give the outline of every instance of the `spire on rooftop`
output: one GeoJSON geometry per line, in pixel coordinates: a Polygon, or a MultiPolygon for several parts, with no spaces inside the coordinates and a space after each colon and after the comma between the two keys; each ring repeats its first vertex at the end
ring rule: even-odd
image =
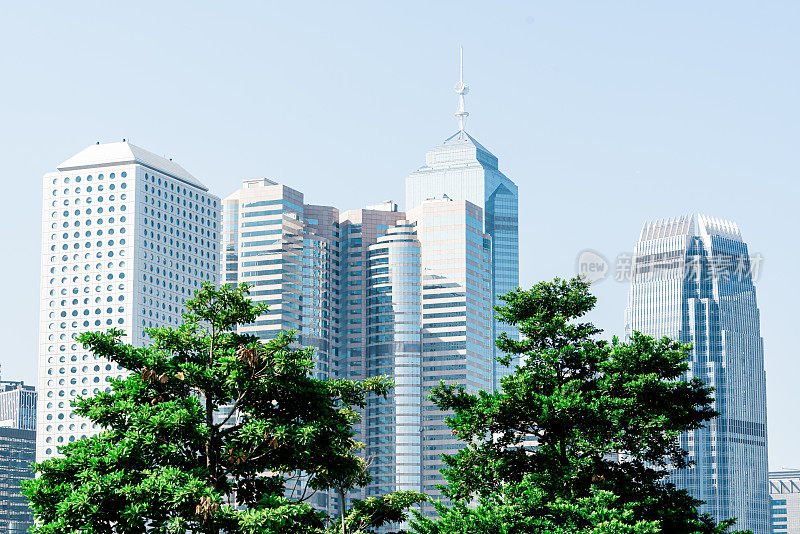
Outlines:
{"type": "Polygon", "coordinates": [[[455,114],[459,122],[459,139],[463,139],[465,133],[464,124],[466,117],[468,117],[469,113],[465,111],[465,96],[469,91],[469,86],[463,82],[463,45],[460,49],[460,62],[459,81],[455,86],[455,90],[459,97],[458,108],[456,114],[455,114]]]}

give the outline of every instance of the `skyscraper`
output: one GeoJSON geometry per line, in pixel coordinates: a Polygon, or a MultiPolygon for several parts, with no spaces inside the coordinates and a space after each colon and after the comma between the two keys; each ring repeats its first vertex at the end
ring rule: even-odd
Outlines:
{"type": "Polygon", "coordinates": [[[419,490],[438,496],[435,485],[442,483],[440,453],[455,452],[460,446],[444,423],[446,415],[427,399],[428,391],[440,381],[465,384],[471,391],[490,390],[492,373],[489,305],[491,301],[490,239],[482,233],[482,210],[471,202],[445,199],[426,200],[369,247],[367,268],[368,292],[365,311],[367,327],[366,376],[390,376],[396,386],[387,398],[373,397],[368,399],[366,421],[366,456],[370,458],[373,481],[367,488],[367,496],[402,490],[419,490]]]}
{"type": "Polygon", "coordinates": [[[0,427],[22,429],[36,431],[36,417],[37,395],[35,388],[20,381],[0,381],[0,427]]]}
{"type": "MultiPolygon", "coordinates": [[[[499,304],[496,294],[505,294],[519,285],[518,189],[516,184],[499,170],[497,157],[466,132],[464,122],[468,114],[464,108],[464,98],[470,89],[463,82],[463,67],[460,80],[456,85],[459,101],[457,115],[460,130],[426,153],[425,164],[409,175],[406,181],[406,212],[414,209],[427,199],[448,197],[454,200],[466,200],[482,208],[483,212],[482,229],[492,237],[492,291],[495,296],[491,305],[499,304]]],[[[510,373],[517,361],[508,368],[493,362],[493,388],[499,387],[499,379],[510,373]]],[[[513,328],[492,320],[492,339],[504,331],[513,336],[517,335],[513,328]]]]}
{"type": "Polygon", "coordinates": [[[750,529],[756,534],[769,534],[769,501],[767,481],[766,386],[759,316],[753,279],[756,267],[735,223],[699,215],[644,224],[633,255],[631,284],[625,318],[627,336],[637,331],[657,337],[666,336],[694,346],[686,379],[698,377],[715,388],[715,409],[722,414],[700,429],[681,436],[681,444],[695,463],[693,467],[672,472],[671,481],[705,503],[702,509],[720,520],[737,516],[739,529],[750,529]]]}
{"type": "Polygon", "coordinates": [[[331,377],[338,355],[339,234],[338,229],[338,210],[331,207],[305,204],[302,192],[263,178],[244,181],[242,187],[223,201],[223,250],[222,279],[224,283],[246,283],[252,286],[250,294],[254,301],[267,303],[269,311],[253,323],[241,328],[242,332],[250,333],[270,340],[283,330],[296,330],[299,345],[315,347],[316,375],[321,378],[331,377]]]}
{"type": "MultiPolygon", "coordinates": [[[[409,220],[414,221],[421,252],[422,278],[421,282],[422,382],[421,430],[422,442],[422,492],[441,499],[441,494],[435,486],[445,482],[439,470],[444,467],[440,454],[453,454],[466,445],[458,441],[444,421],[451,412],[443,412],[427,398],[431,389],[442,381],[449,384],[463,384],[469,392],[492,391],[494,343],[492,335],[492,276],[491,239],[482,228],[483,212],[480,206],[466,200],[453,200],[446,197],[438,199],[427,200],[408,212],[409,220]]],[[[423,512],[429,515],[434,511],[429,505],[423,505],[423,512]]]]}
{"type": "MultiPolygon", "coordinates": [[[[386,319],[387,315],[372,317],[369,311],[387,310],[387,306],[369,308],[383,298],[377,293],[384,290],[375,286],[376,281],[370,278],[370,247],[383,238],[396,223],[404,218],[404,213],[398,211],[397,204],[391,201],[384,201],[364,208],[347,210],[340,214],[341,243],[340,248],[341,278],[340,309],[340,356],[339,376],[355,380],[386,373],[374,367],[376,361],[370,347],[378,339],[391,336],[390,330],[393,326],[378,324],[378,319],[386,319]]],[[[379,465],[381,461],[386,462],[388,457],[370,456],[377,451],[388,454],[386,445],[376,449],[376,442],[385,439],[374,434],[383,430],[380,423],[390,420],[385,417],[375,417],[376,408],[370,407],[377,399],[370,398],[360,421],[356,426],[359,440],[368,445],[365,454],[372,459],[373,484],[354,497],[361,498],[381,492],[385,488],[380,486],[392,466],[379,465]]],[[[398,312],[397,320],[402,323],[411,320],[406,313],[407,303],[398,312]]],[[[406,295],[406,299],[415,297],[406,295]]]]}
{"type": "MultiPolygon", "coordinates": [[[[340,233],[338,208],[306,204],[303,193],[266,178],[244,180],[241,188],[223,200],[222,261],[222,282],[235,285],[247,283],[252,301],[268,304],[269,310],[250,324],[239,326],[239,332],[252,334],[266,340],[274,338],[282,331],[295,330],[297,338],[296,346],[314,347],[314,375],[320,379],[334,378],[338,372],[339,336],[340,233]]],[[[331,512],[337,510],[328,493],[319,491],[308,501],[317,508],[331,512]]],[[[289,497],[305,493],[307,480],[304,473],[295,473],[299,482],[289,490],[289,497]]]]}
{"type": "Polygon", "coordinates": [[[57,166],[57,171],[44,175],[39,362],[39,400],[36,458],[40,461],[57,454],[57,447],[97,432],[98,428],[89,421],[73,414],[70,402],[78,395],[89,396],[109,388],[110,378],[123,376],[121,367],[90,354],[75,338],[80,332],[116,328],[125,331],[125,341],[139,347],[146,343],[145,327],[179,326],[185,303],[205,281],[218,283],[219,198],[209,193],[207,188],[178,164],[127,142],[92,145],[57,166]]]}
{"type": "MultiPolygon", "coordinates": [[[[340,334],[341,371],[340,376],[355,379],[370,376],[367,366],[368,337],[379,328],[368,322],[368,305],[376,296],[369,277],[369,249],[399,221],[406,215],[398,211],[396,203],[389,200],[359,209],[353,209],[342,212],[339,219],[341,234],[340,256],[341,270],[341,286],[340,303],[341,307],[340,334]]],[[[365,431],[367,422],[365,417],[361,424],[360,430],[365,431]]]]}
{"type": "Polygon", "coordinates": [[[364,416],[366,455],[370,460],[370,470],[373,480],[366,490],[366,496],[385,494],[397,490],[420,490],[421,478],[421,408],[422,404],[421,367],[421,251],[412,222],[401,220],[369,247],[366,271],[369,288],[365,305],[365,321],[368,326],[365,364],[367,377],[386,375],[394,379],[395,387],[386,398],[370,396],[364,416]]]}
{"type": "Polygon", "coordinates": [[[31,465],[35,460],[36,431],[36,414],[37,394],[34,387],[26,385],[19,381],[1,381],[0,386],[0,532],[7,534],[24,534],[33,524],[33,517],[26,497],[22,495],[21,481],[32,479],[34,475],[31,465]]]}

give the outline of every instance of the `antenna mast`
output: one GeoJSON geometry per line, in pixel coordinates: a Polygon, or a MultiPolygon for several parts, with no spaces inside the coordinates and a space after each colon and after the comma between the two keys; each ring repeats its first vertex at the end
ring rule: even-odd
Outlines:
{"type": "Polygon", "coordinates": [[[465,120],[469,115],[469,113],[465,111],[465,96],[469,91],[469,86],[463,82],[463,45],[460,49],[460,58],[459,81],[455,86],[455,91],[459,96],[457,112],[455,114],[458,119],[459,125],[459,139],[464,139],[465,133],[466,133],[464,127],[465,120]]]}

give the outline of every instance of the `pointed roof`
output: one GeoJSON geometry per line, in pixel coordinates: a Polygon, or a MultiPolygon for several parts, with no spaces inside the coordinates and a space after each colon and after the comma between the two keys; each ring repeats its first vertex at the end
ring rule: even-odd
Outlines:
{"type": "Polygon", "coordinates": [[[91,145],[56,167],[60,171],[87,169],[112,165],[133,164],[139,164],[172,177],[208,192],[208,188],[177,163],[128,142],[124,142],[107,143],[91,145]]]}
{"type": "Polygon", "coordinates": [[[462,132],[459,131],[454,134],[443,141],[442,145],[461,143],[471,144],[480,150],[490,155],[494,156],[493,154],[474,138],[464,130],[463,135],[461,137],[462,132]]]}
{"type": "Polygon", "coordinates": [[[466,132],[458,131],[437,145],[426,153],[426,163],[420,170],[437,167],[443,165],[447,166],[455,164],[470,164],[477,163],[493,169],[498,169],[498,158],[466,132]]]}

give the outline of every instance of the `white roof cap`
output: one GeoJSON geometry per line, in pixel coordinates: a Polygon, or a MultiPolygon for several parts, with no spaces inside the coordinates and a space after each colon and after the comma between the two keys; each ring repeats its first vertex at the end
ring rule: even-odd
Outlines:
{"type": "Polygon", "coordinates": [[[396,212],[398,211],[398,204],[391,200],[386,200],[376,204],[367,205],[364,209],[370,210],[396,212]]]}
{"type": "Polygon", "coordinates": [[[64,171],[125,164],[139,164],[171,176],[208,192],[208,188],[177,163],[127,142],[106,143],[91,145],[57,166],[58,171],[64,171]]]}

